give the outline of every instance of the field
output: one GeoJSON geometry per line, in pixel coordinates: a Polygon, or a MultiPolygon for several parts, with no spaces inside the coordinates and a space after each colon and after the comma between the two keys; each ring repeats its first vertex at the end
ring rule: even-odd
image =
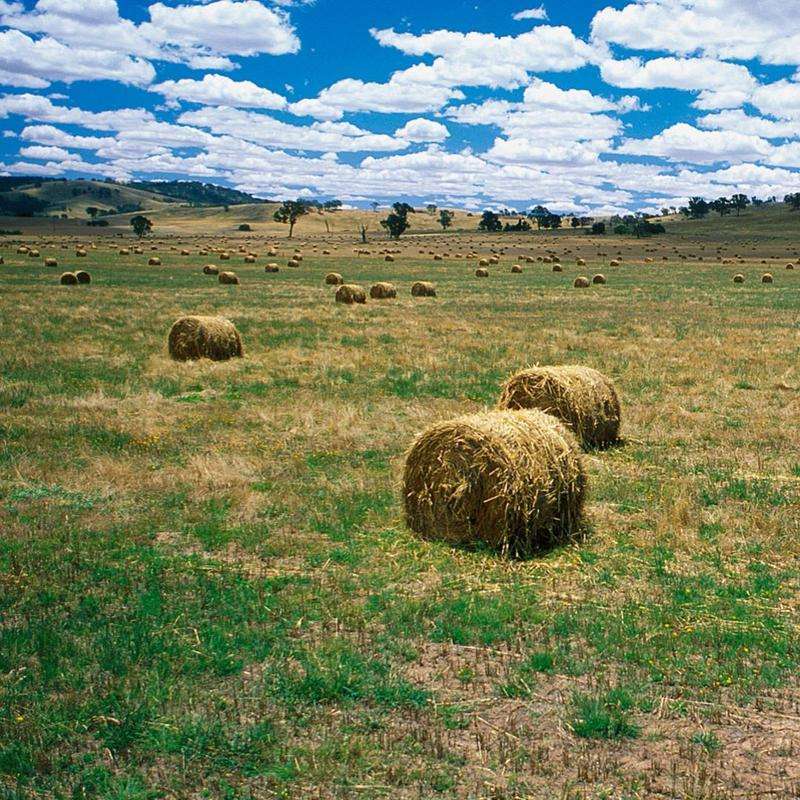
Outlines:
{"type": "Polygon", "coordinates": [[[86,259],[60,230],[0,239],[0,360],[0,796],[11,798],[543,798],[789,798],[800,793],[800,514],[800,269],[784,269],[800,255],[795,216],[752,211],[740,219],[670,224],[666,236],[647,240],[570,234],[408,235],[397,245],[370,233],[369,255],[355,255],[356,231],[327,234],[298,225],[294,241],[260,233],[203,235],[204,226],[144,242],[144,254],[117,254],[134,240],[95,232],[86,259]],[[612,376],[623,400],[623,445],[585,455],[591,485],[581,539],[522,562],[419,540],[404,527],[399,488],[404,453],[418,432],[434,421],[494,405],[506,375],[529,363],[580,363],[612,376]],[[173,363],[165,350],[170,324],[184,313],[220,313],[235,322],[245,342],[245,358],[222,363],[173,363]],[[345,308],[322,281],[331,269],[366,287],[378,279],[395,282],[399,299],[345,308]],[[237,271],[241,286],[223,286],[200,270],[206,262],[237,271]],[[412,299],[409,284],[418,278],[436,282],[437,298],[412,299]],[[480,256],[505,250],[487,280],[473,276],[480,256]],[[87,269],[91,286],[58,286],[66,269],[87,269]],[[573,289],[575,276],[605,274],[607,285],[573,289]],[[21,240],[40,249],[40,259],[16,253],[21,240]],[[285,267],[296,245],[305,256],[299,269],[285,267]],[[535,258],[558,254],[563,273],[535,258]],[[244,264],[240,247],[259,254],[256,264],[244,264]],[[230,262],[199,250],[227,248],[230,262]],[[265,275],[264,263],[275,260],[282,271],[265,275]],[[379,252],[398,248],[393,264],[379,252]]]}

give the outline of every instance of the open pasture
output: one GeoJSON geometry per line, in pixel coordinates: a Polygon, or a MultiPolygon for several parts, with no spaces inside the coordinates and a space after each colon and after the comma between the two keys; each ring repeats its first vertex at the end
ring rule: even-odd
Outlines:
{"type": "Polygon", "coordinates": [[[183,235],[141,243],[109,236],[75,239],[53,233],[0,241],[0,359],[0,792],[9,797],[435,798],[790,797],[800,789],[799,631],[800,549],[800,269],[785,270],[800,254],[792,233],[759,238],[728,226],[674,224],[660,239],[559,235],[408,235],[397,243],[342,234],[294,238],[183,235]],[[430,423],[495,406],[507,375],[533,363],[590,365],[614,379],[622,400],[622,446],[585,454],[589,482],[583,528],[579,539],[522,562],[419,540],[404,525],[399,487],[405,450],[430,423]],[[223,362],[175,362],[166,353],[169,326],[184,314],[223,315],[237,325],[246,356],[223,362]],[[347,306],[335,302],[330,271],[367,290],[376,282],[394,283],[398,297],[347,306]],[[90,272],[91,285],[60,286],[62,271],[90,272]],[[205,264],[237,273],[239,285],[221,285],[205,264]],[[437,297],[411,297],[413,281],[433,281],[437,297]],[[607,282],[574,289],[575,277],[599,274],[607,282]],[[488,278],[474,275],[480,259],[488,260],[488,278]],[[40,256],[16,252],[22,242],[40,256]],[[296,247],[304,260],[289,268],[296,247]]]}

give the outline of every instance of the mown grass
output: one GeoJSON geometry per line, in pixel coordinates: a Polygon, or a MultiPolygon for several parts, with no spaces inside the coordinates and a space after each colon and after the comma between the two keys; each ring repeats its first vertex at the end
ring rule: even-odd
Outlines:
{"type": "Polygon", "coordinates": [[[676,257],[712,247],[706,228],[683,227],[660,242],[535,236],[518,240],[408,239],[395,263],[350,255],[350,242],[331,257],[315,255],[309,242],[302,268],[271,275],[233,259],[243,285],[225,289],[198,271],[212,256],[180,257],[161,244],[162,268],[145,267],[147,257],[120,257],[103,241],[79,264],[94,275],[91,287],[58,287],[56,274],[72,263],[67,249],[56,272],[15,254],[16,243],[4,241],[0,316],[4,321],[0,418],[0,790],[13,797],[140,798],[167,797],[566,797],[578,781],[588,796],[648,797],[649,790],[725,798],[736,787],[721,761],[754,752],[736,730],[761,730],[756,772],[791,792],[791,748],[770,746],[795,736],[777,721],[792,717],[800,655],[796,598],[798,584],[798,277],[776,270],[775,286],[756,284],[762,256],[786,261],[784,241],[764,242],[742,288],[729,281],[742,267],[676,257]],[[528,562],[506,562],[481,549],[467,552],[417,540],[403,526],[398,484],[403,454],[418,429],[435,420],[492,405],[507,373],[535,362],[589,364],[614,377],[624,397],[626,446],[588,457],[591,487],[583,539],[528,562]],[[174,364],[165,355],[165,336],[174,317],[185,312],[222,313],[237,322],[248,355],[235,363],[174,364]],[[392,279],[400,289],[399,300],[353,309],[336,306],[321,277],[334,266],[350,280],[392,279]],[[471,261],[431,262],[418,249],[488,249],[517,241],[488,281],[474,279],[471,261]],[[512,277],[509,264],[547,248],[563,253],[563,275],[538,262],[512,277]],[[570,288],[577,254],[610,281],[581,293],[570,288]],[[437,281],[437,299],[412,301],[407,288],[418,277],[437,281]],[[645,250],[654,248],[671,261],[644,265],[645,250]],[[618,249],[624,266],[607,266],[618,249]],[[675,789],[676,774],[694,780],[675,789]]]}

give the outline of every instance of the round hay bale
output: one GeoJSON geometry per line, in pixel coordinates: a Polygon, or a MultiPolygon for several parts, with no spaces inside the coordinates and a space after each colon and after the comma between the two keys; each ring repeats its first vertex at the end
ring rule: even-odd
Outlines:
{"type": "Polygon", "coordinates": [[[552,271],[555,273],[559,273],[563,272],[563,270],[562,266],[558,263],[554,263],[552,267],[552,271]]]}
{"type": "Polygon", "coordinates": [[[397,291],[393,284],[385,282],[379,282],[371,286],[370,291],[370,297],[373,299],[392,299],[397,297],[397,291]]]}
{"type": "Polygon", "coordinates": [[[410,529],[427,539],[440,540],[456,545],[486,544],[508,557],[525,557],[573,535],[581,518],[586,480],[582,457],[574,437],[558,419],[537,410],[521,411],[494,411],[465,416],[433,425],[418,437],[407,453],[403,479],[403,494],[406,522],[410,529]]]}
{"type": "Polygon", "coordinates": [[[44,262],[44,266],[47,267],[57,267],[58,265],[57,259],[53,258],[45,258],[44,262]]]}
{"type": "Polygon", "coordinates": [[[127,248],[120,248],[118,252],[119,255],[129,255],[131,251],[127,248]]]}
{"type": "Polygon", "coordinates": [[[208,264],[203,267],[203,273],[207,275],[219,275],[219,269],[216,265],[212,264],[208,264]]]}
{"type": "Polygon", "coordinates": [[[795,267],[793,263],[787,263],[785,269],[790,270],[794,270],[795,267]]]}
{"type": "Polygon", "coordinates": [[[366,292],[363,287],[353,284],[343,284],[338,287],[335,296],[336,303],[351,304],[362,304],[366,303],[366,292]]]}
{"type": "Polygon", "coordinates": [[[173,324],[168,337],[169,354],[173,359],[182,361],[206,358],[217,361],[243,356],[243,349],[240,336],[235,326],[226,318],[215,316],[185,316],[180,318],[173,324]]]}
{"type": "Polygon", "coordinates": [[[265,265],[265,272],[270,273],[277,273],[280,271],[279,264],[272,262],[265,265]]]}
{"type": "Polygon", "coordinates": [[[287,262],[287,266],[290,268],[299,268],[300,264],[300,262],[293,258],[287,262]]]}
{"type": "Polygon", "coordinates": [[[76,275],[71,272],[64,272],[60,277],[60,285],[77,285],[78,281],[76,275]]]}
{"type": "Polygon", "coordinates": [[[334,272],[329,272],[325,277],[325,285],[341,285],[344,283],[342,275],[338,273],[334,272]]]}
{"type": "Polygon", "coordinates": [[[745,278],[743,274],[736,274],[733,278],[733,282],[737,284],[741,284],[745,282],[745,278]]]}
{"type": "Polygon", "coordinates": [[[488,267],[489,265],[489,260],[484,258],[481,258],[478,263],[479,267],[488,267]]]}
{"type": "Polygon", "coordinates": [[[257,263],[256,262],[257,258],[253,255],[246,255],[244,259],[244,263],[249,264],[257,263]]]}
{"type": "Polygon", "coordinates": [[[78,249],[75,254],[77,258],[78,257],[83,258],[87,257],[87,252],[84,250],[78,249]]]}
{"type": "Polygon", "coordinates": [[[79,284],[87,284],[91,283],[91,278],[90,274],[86,271],[81,270],[76,272],[75,275],[76,279],[79,284]]]}
{"type": "Polygon", "coordinates": [[[238,285],[239,281],[238,277],[234,272],[228,271],[224,271],[219,273],[218,278],[220,284],[233,285],[238,285]]]}
{"type": "Polygon", "coordinates": [[[576,265],[579,266],[586,266],[586,262],[585,259],[581,258],[577,258],[576,261],[576,265]]]}
{"type": "Polygon", "coordinates": [[[433,283],[425,281],[417,281],[412,284],[411,291],[411,295],[415,297],[436,297],[436,290],[433,283]]]}
{"type": "Polygon", "coordinates": [[[610,266],[613,267],[619,267],[621,262],[616,259],[614,259],[610,261],[610,266]]]}
{"type": "Polygon", "coordinates": [[[36,258],[40,257],[40,252],[38,249],[34,249],[29,251],[28,256],[32,258],[36,258]]]}
{"type": "Polygon", "coordinates": [[[597,285],[601,285],[606,284],[607,281],[604,275],[598,273],[593,276],[592,283],[597,285]]]}
{"type": "Polygon", "coordinates": [[[534,367],[522,370],[509,378],[503,385],[499,405],[503,409],[524,409],[537,408],[556,417],[565,423],[586,447],[605,447],[618,441],[621,421],[621,411],[619,399],[613,382],[598,371],[589,367],[569,366],[534,367]]]}
{"type": "Polygon", "coordinates": [[[583,276],[578,276],[574,281],[573,286],[576,288],[586,288],[590,286],[590,282],[587,277],[583,276]]]}
{"type": "Polygon", "coordinates": [[[520,274],[523,272],[522,267],[518,264],[514,264],[516,265],[512,265],[511,270],[510,270],[512,274],[520,274]]]}
{"type": "Polygon", "coordinates": [[[151,266],[160,266],[161,264],[161,259],[158,257],[150,257],[148,260],[148,265],[151,266]]]}
{"type": "Polygon", "coordinates": [[[489,270],[480,267],[475,270],[475,276],[481,278],[489,278],[489,270]]]}
{"type": "Polygon", "coordinates": [[[395,261],[394,256],[390,255],[386,255],[384,259],[386,263],[387,262],[393,262],[395,261]]]}
{"type": "Polygon", "coordinates": [[[227,252],[221,252],[219,255],[220,260],[230,260],[230,254],[227,252]]]}
{"type": "Polygon", "coordinates": [[[761,282],[764,284],[772,284],[774,281],[773,275],[769,273],[765,273],[761,278],[761,282]]]}

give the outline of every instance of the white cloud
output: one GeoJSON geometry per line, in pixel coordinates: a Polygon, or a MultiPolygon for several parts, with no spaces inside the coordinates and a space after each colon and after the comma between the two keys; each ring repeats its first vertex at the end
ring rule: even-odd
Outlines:
{"type": "Polygon", "coordinates": [[[449,137],[450,134],[446,126],[440,123],[423,118],[416,118],[408,122],[402,127],[395,131],[395,137],[416,143],[423,142],[442,142],[449,137]]]}
{"type": "Polygon", "coordinates": [[[285,98],[250,81],[236,81],[222,75],[208,74],[201,80],[190,79],[170,80],[151,86],[151,91],[157,92],[172,100],[196,103],[207,105],[272,109],[286,108],[287,102],[285,98]]]}
{"type": "Polygon", "coordinates": [[[541,5],[537,7],[528,9],[518,12],[513,15],[513,19],[516,21],[533,20],[546,20],[548,17],[547,12],[544,6],[541,5]]]}

